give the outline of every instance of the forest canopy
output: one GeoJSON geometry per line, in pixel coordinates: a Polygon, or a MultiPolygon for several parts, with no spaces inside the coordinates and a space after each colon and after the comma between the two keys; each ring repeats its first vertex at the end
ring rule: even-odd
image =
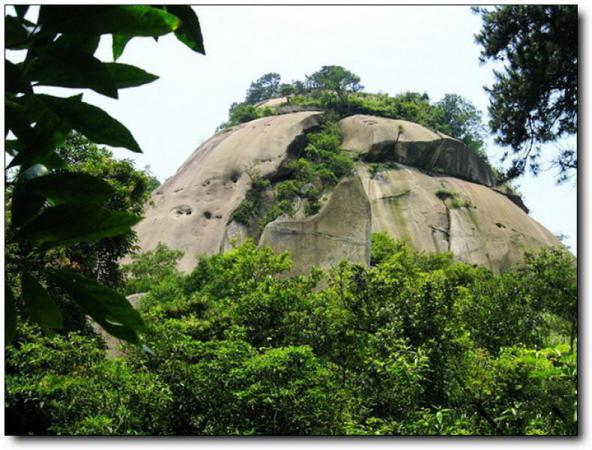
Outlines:
{"type": "Polygon", "coordinates": [[[147,353],[129,345],[117,358],[106,358],[104,343],[96,335],[79,330],[48,337],[29,322],[20,322],[15,345],[6,349],[7,433],[119,435],[149,434],[202,435],[467,435],[572,435],[577,433],[576,273],[571,255],[552,249],[528,256],[525,263],[501,275],[453,261],[450,254],[425,254],[412,250],[409,245],[376,233],[373,237],[372,267],[366,268],[345,262],[326,273],[316,269],[306,276],[285,277],[291,263],[287,254],[276,254],[249,241],[226,253],[200,259],[196,268],[186,276],[175,269],[180,253],[162,246],[135,258],[125,269],[129,285],[146,291],[138,306],[147,326],[146,342],[153,352],[147,353]]]}

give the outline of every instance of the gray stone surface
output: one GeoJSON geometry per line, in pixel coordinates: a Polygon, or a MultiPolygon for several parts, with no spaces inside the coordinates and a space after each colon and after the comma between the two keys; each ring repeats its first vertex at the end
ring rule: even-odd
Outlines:
{"type": "MultiPolygon", "coordinates": [[[[369,261],[371,231],[383,231],[395,238],[408,240],[416,249],[424,251],[451,251],[459,261],[487,266],[497,273],[520,261],[526,251],[549,245],[561,245],[555,236],[529,216],[523,202],[504,186],[489,187],[493,182],[491,170],[459,141],[410,122],[356,115],[340,121],[346,151],[361,155],[354,177],[341,181],[332,192],[323,194],[322,208],[317,215],[307,218],[304,209],[305,201],[296,202],[294,217],[280,217],[266,226],[259,240],[260,245],[270,245],[275,251],[289,251],[294,261],[293,273],[307,273],[311,266],[329,267],[344,259],[363,264],[369,261]],[[451,200],[442,201],[436,194],[439,188],[454,192],[462,207],[456,207],[451,200]],[[371,168],[369,161],[390,164],[371,168]]],[[[171,179],[154,192],[143,221],[136,226],[141,251],[151,250],[160,242],[185,252],[179,268],[189,272],[196,263],[196,257],[225,251],[251,236],[260,236],[232,219],[233,212],[240,206],[251,186],[250,170],[278,182],[284,175],[281,166],[306,144],[305,132],[319,126],[321,114],[317,112],[298,112],[254,120],[215,135],[196,150],[171,179]]],[[[265,191],[265,201],[271,201],[271,187],[265,191]]]]}
{"type": "Polygon", "coordinates": [[[488,186],[494,186],[494,175],[488,165],[459,141],[443,134],[435,132],[412,122],[364,115],[354,115],[340,121],[340,126],[344,137],[343,146],[346,150],[362,154],[366,161],[394,161],[426,170],[439,173],[443,173],[488,186]]]}
{"type": "Polygon", "coordinates": [[[341,180],[325,205],[317,215],[300,220],[277,219],[266,226],[260,240],[260,246],[269,246],[277,252],[288,251],[293,262],[291,274],[303,274],[308,272],[312,266],[328,268],[344,260],[365,265],[369,264],[370,252],[371,214],[369,202],[358,177],[341,180]]]}

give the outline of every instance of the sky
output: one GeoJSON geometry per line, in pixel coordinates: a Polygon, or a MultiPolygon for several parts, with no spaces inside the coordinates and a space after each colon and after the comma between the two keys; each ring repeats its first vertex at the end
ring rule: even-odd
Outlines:
{"type": "MultiPolygon", "coordinates": [[[[99,106],[128,127],[142,148],[143,155],[117,149],[114,155],[135,160],[138,167],[150,166],[151,171],[162,181],[171,176],[198,146],[215,132],[216,127],[227,119],[230,103],[243,100],[250,83],[266,72],[279,72],[285,82],[303,78],[325,65],[341,65],[360,76],[366,92],[381,92],[395,94],[406,91],[426,92],[434,102],[449,92],[462,95],[486,114],[489,99],[483,87],[493,83],[492,64],[481,65],[478,60],[480,48],[474,42],[474,35],[480,31],[481,19],[466,6],[194,6],[201,24],[207,56],[194,53],[170,35],[155,41],[151,38],[134,38],[118,62],[136,65],[160,77],[156,82],[140,87],[121,90],[118,101],[84,90],[84,100],[99,106]]],[[[529,174],[516,181],[533,218],[555,233],[569,236],[565,242],[575,254],[577,247],[577,197],[576,180],[557,186],[555,182],[556,171],[544,171],[536,178],[529,174]]],[[[112,61],[110,36],[104,36],[96,56],[104,61],[112,61]]],[[[503,150],[488,139],[488,153],[492,162],[497,163],[503,150]]],[[[75,90],[45,88],[38,91],[73,96],[75,90]]],[[[558,145],[576,145],[574,138],[560,144],[550,144],[543,149],[552,155],[558,145]]]]}

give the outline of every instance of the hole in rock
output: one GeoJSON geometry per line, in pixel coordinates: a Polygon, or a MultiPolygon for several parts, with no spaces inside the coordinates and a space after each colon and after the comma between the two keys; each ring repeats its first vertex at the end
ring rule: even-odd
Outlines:
{"type": "Polygon", "coordinates": [[[180,205],[172,209],[172,211],[178,216],[189,215],[191,215],[192,211],[191,207],[187,205],[180,205]]]}

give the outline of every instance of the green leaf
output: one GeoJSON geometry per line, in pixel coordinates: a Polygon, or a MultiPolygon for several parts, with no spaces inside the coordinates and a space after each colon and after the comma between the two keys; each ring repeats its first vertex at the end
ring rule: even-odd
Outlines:
{"type": "Polygon", "coordinates": [[[35,134],[33,128],[29,125],[34,121],[30,120],[29,121],[27,108],[15,101],[21,99],[13,99],[5,98],[5,111],[6,129],[12,131],[17,138],[25,145],[31,145],[35,140],[35,134]]]}
{"type": "Polygon", "coordinates": [[[162,10],[148,6],[134,5],[110,6],[41,6],[38,21],[44,31],[64,33],[103,34],[123,34],[133,36],[157,36],[166,34],[173,31],[180,25],[180,21],[177,17],[162,10]]]}
{"type": "Polygon", "coordinates": [[[92,55],[96,52],[100,41],[100,35],[79,34],[67,33],[62,35],[55,41],[54,46],[62,48],[80,51],[92,55]]]}
{"type": "Polygon", "coordinates": [[[42,245],[42,249],[46,250],[58,246],[65,246],[84,241],[90,241],[122,234],[129,232],[132,226],[139,221],[140,217],[125,213],[100,209],[93,205],[78,205],[65,204],[49,207],[19,228],[15,234],[15,240],[28,240],[42,245]]]}
{"type": "Polygon", "coordinates": [[[15,337],[16,333],[17,312],[14,297],[11,289],[6,282],[5,285],[5,344],[8,344],[15,337]]]}
{"type": "Polygon", "coordinates": [[[11,229],[13,230],[19,227],[39,213],[45,202],[45,199],[41,196],[33,193],[26,189],[23,183],[17,183],[14,189],[11,201],[11,229]]]}
{"type": "Polygon", "coordinates": [[[205,55],[205,51],[203,43],[203,38],[198,18],[191,6],[187,5],[167,5],[166,10],[179,18],[182,22],[180,27],[175,30],[175,34],[178,39],[194,51],[205,55]]]}
{"type": "Polygon", "coordinates": [[[101,61],[86,52],[74,49],[47,46],[36,51],[37,57],[33,60],[27,73],[28,78],[42,85],[76,88],[89,88],[101,94],[114,98],[118,98],[117,87],[110,72],[101,61]]]}
{"type": "Polygon", "coordinates": [[[116,60],[121,56],[127,44],[134,36],[119,34],[114,34],[113,37],[112,45],[113,59],[116,60]]]}
{"type": "Polygon", "coordinates": [[[26,272],[22,273],[22,295],[29,313],[29,317],[35,322],[40,325],[43,330],[47,332],[53,329],[62,329],[62,316],[54,301],[43,287],[33,276],[26,272]]]}
{"type": "Polygon", "coordinates": [[[24,146],[22,142],[16,139],[6,139],[5,142],[5,150],[9,155],[14,156],[24,149],[24,146]]]}
{"type": "Polygon", "coordinates": [[[25,101],[30,101],[33,108],[31,100],[35,102],[38,101],[42,102],[43,107],[64,121],[72,128],[84,135],[93,142],[99,144],[104,144],[116,147],[123,147],[133,151],[141,153],[141,149],[127,128],[98,107],[80,101],[80,96],[65,98],[56,97],[42,94],[37,94],[29,97],[25,101]]]}
{"type": "Polygon", "coordinates": [[[140,344],[137,332],[144,331],[144,324],[142,318],[125,297],[116,291],[101,284],[70,271],[50,269],[49,273],[53,280],[58,284],[98,323],[107,331],[114,336],[128,341],[135,344],[140,344]]]}
{"type": "Polygon", "coordinates": [[[63,167],[63,161],[55,153],[54,149],[63,142],[71,127],[48,109],[44,103],[40,101],[37,95],[26,95],[15,99],[11,102],[7,101],[6,106],[7,117],[6,121],[7,125],[14,133],[22,144],[22,148],[7,167],[21,166],[22,171],[35,164],[43,164],[49,167],[63,167]],[[36,122],[35,127],[31,128],[29,123],[36,122]]]}
{"type": "Polygon", "coordinates": [[[9,49],[21,49],[26,48],[27,42],[29,38],[29,33],[25,27],[22,20],[16,17],[12,16],[5,16],[5,47],[9,49]]]}
{"type": "Polygon", "coordinates": [[[152,82],[158,79],[159,77],[149,73],[137,67],[131,65],[116,63],[104,63],[107,69],[110,73],[118,89],[120,89],[138,86],[152,82]]]}
{"type": "Polygon", "coordinates": [[[55,173],[47,175],[41,176],[31,179],[24,184],[24,188],[31,193],[42,196],[51,202],[55,205],[67,203],[77,203],[99,205],[105,204],[113,194],[113,190],[109,184],[100,178],[84,173],[55,173]]]}
{"type": "Polygon", "coordinates": [[[30,83],[24,76],[21,69],[21,65],[12,63],[11,61],[5,60],[5,89],[7,92],[20,93],[32,93],[32,89],[30,83]]]}

